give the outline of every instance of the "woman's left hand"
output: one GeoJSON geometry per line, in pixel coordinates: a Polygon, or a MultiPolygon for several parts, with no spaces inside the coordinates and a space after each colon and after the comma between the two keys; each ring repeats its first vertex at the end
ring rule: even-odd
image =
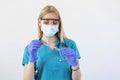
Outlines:
{"type": "Polygon", "coordinates": [[[71,66],[75,66],[78,65],[78,61],[76,57],[76,54],[74,50],[70,48],[62,48],[62,50],[61,48],[59,52],[61,52],[59,53],[66,57],[71,66]]]}

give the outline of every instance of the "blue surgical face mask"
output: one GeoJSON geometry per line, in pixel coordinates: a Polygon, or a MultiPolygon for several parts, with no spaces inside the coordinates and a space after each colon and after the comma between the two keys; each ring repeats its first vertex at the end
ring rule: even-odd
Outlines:
{"type": "Polygon", "coordinates": [[[43,34],[44,34],[48,37],[52,37],[59,31],[58,26],[59,25],[50,25],[42,24],[41,27],[42,32],[43,30],[43,34]]]}

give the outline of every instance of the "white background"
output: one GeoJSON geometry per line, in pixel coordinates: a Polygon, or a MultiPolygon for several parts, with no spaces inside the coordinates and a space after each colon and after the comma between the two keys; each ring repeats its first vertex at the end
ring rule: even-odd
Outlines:
{"type": "Polygon", "coordinates": [[[45,6],[49,4],[54,5],[60,12],[62,18],[64,29],[68,37],[72,39],[76,42],[82,57],[80,61],[80,64],[82,76],[82,80],[120,80],[120,27],[120,0],[0,0],[0,80],[22,80],[23,73],[22,58],[24,50],[24,47],[33,39],[37,39],[37,19],[41,9],[45,6]]]}

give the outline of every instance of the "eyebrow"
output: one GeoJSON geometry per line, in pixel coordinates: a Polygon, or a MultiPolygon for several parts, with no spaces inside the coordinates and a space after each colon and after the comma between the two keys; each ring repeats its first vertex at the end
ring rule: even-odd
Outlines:
{"type": "Polygon", "coordinates": [[[52,20],[59,21],[60,19],[48,18],[41,18],[41,20],[52,20]]]}

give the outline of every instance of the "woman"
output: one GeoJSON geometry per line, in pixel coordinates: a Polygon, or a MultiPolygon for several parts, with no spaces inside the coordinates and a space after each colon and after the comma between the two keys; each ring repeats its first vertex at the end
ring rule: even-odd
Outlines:
{"type": "Polygon", "coordinates": [[[65,34],[63,30],[61,19],[60,15],[57,9],[53,6],[47,6],[43,8],[39,16],[38,21],[38,27],[39,39],[37,40],[32,40],[26,47],[24,53],[23,60],[22,64],[24,65],[24,80],[61,80],[81,80],[81,75],[80,71],[79,64],[80,55],[76,45],[74,41],[70,39],[66,38],[65,34]]]}

